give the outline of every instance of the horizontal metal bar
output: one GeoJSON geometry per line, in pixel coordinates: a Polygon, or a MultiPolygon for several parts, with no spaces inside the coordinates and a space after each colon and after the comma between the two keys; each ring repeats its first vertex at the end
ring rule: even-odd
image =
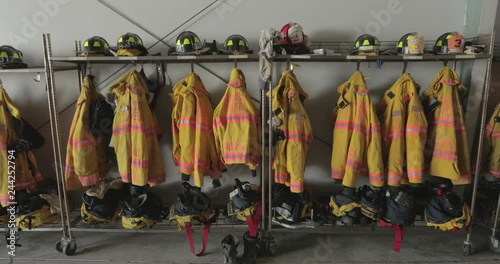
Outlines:
{"type": "MultiPolygon", "coordinates": [[[[232,63],[236,60],[239,62],[259,61],[259,55],[237,55],[238,57],[234,55],[203,55],[201,56],[151,56],[129,57],[52,57],[51,60],[55,62],[78,63],[114,64],[133,63],[162,63],[211,62],[223,62],[232,63]]],[[[365,56],[340,55],[278,55],[272,59],[277,62],[288,61],[302,61],[325,62],[367,61],[375,61],[379,60],[386,61],[438,61],[461,60],[465,60],[488,59],[492,57],[488,54],[465,54],[453,55],[455,54],[439,55],[403,56],[395,55],[365,56]]]]}
{"type": "MultiPolygon", "coordinates": [[[[45,73],[45,68],[42,66],[38,67],[21,68],[17,69],[0,69],[0,73],[45,73]]],[[[60,66],[54,68],[54,71],[58,72],[63,71],[77,70],[77,67],[60,66]]]]}

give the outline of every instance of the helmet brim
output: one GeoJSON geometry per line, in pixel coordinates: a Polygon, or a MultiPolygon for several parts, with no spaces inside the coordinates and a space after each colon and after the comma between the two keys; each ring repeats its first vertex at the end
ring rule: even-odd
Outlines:
{"type": "Polygon", "coordinates": [[[222,49],[220,49],[219,52],[220,54],[227,55],[240,55],[249,54],[253,54],[253,50],[249,50],[242,52],[238,52],[230,51],[222,49]]]}
{"type": "Polygon", "coordinates": [[[189,52],[178,52],[176,51],[169,54],[171,55],[202,55],[206,53],[210,50],[210,47],[205,47],[197,51],[189,52]]]}

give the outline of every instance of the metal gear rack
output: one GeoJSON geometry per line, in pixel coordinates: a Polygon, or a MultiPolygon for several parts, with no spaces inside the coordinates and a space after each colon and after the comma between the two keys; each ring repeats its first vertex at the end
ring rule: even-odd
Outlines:
{"type": "MultiPolygon", "coordinates": [[[[49,232],[59,232],[62,230],[60,226],[61,224],[59,220],[51,224],[46,224],[36,228],[32,229],[28,228],[29,229],[21,229],[17,227],[12,229],[7,225],[5,225],[5,232],[6,240],[8,240],[8,237],[12,230],[15,234],[17,242],[20,237],[20,231],[28,232],[26,231],[49,232]]],[[[38,83],[41,81],[41,74],[45,72],[45,67],[41,66],[33,66],[31,67],[15,69],[0,69],[0,75],[5,74],[36,74],[33,80],[38,83]]],[[[60,72],[67,71],[76,70],[76,67],[60,66],[53,69],[54,72],[60,72]]],[[[59,194],[59,201],[62,205],[62,200],[59,194]]],[[[4,87],[3,86],[1,78],[0,79],[0,86],[4,87]]],[[[57,191],[60,193],[60,190],[57,191]]]]}
{"type": "MultiPolygon", "coordinates": [[[[79,85],[82,83],[85,66],[92,64],[148,64],[171,63],[190,63],[192,68],[196,65],[206,69],[201,63],[233,63],[237,66],[237,62],[259,62],[259,55],[221,55],[187,56],[151,56],[129,57],[64,57],[52,56],[50,34],[43,34],[43,42],[45,69],[47,81],[47,94],[49,103],[50,123],[53,142],[54,157],[56,162],[56,177],[64,197],[62,201],[66,201],[66,191],[64,175],[60,125],[57,109],[56,92],[54,73],[55,68],[54,63],[69,63],[77,65],[79,85]]],[[[362,62],[382,61],[387,62],[406,62],[434,61],[446,63],[453,62],[453,68],[459,61],[487,60],[484,88],[482,90],[482,102],[487,101],[490,88],[491,65],[492,61],[494,32],[485,41],[489,48],[489,52],[484,54],[435,55],[403,56],[390,55],[368,56],[340,55],[278,55],[271,59],[271,66],[276,62],[284,62],[290,65],[294,62],[355,62],[359,65],[362,62]]],[[[261,132],[262,138],[261,183],[263,207],[261,227],[262,233],[262,239],[269,255],[275,255],[275,243],[272,236],[272,232],[290,232],[290,230],[280,228],[272,229],[272,184],[274,179],[272,167],[273,149],[266,146],[264,138],[268,137],[270,143],[272,139],[272,127],[268,126],[266,121],[272,118],[271,108],[272,104],[272,95],[266,99],[266,92],[273,89],[272,80],[269,80],[261,91],[261,132]]],[[[66,202],[61,213],[63,237],[56,245],[56,250],[72,256],[76,250],[76,243],[71,231],[116,232],[142,232],[137,230],[125,230],[110,226],[110,228],[73,227],[78,223],[78,219],[72,222],[66,202]]],[[[482,142],[485,126],[486,103],[482,104],[480,138],[478,144],[478,149],[482,149],[482,142]]],[[[469,229],[464,245],[464,253],[468,256],[472,251],[472,244],[470,240],[472,233],[469,229]]],[[[474,213],[478,183],[476,176],[473,185],[472,214],[474,213]]],[[[323,233],[337,233],[344,227],[334,228],[325,226],[318,229],[323,233]]],[[[169,230],[151,230],[152,233],[165,233],[169,230]]],[[[366,230],[366,227],[349,227],[354,229],[366,230]]],[[[75,51],[81,50],[75,41],[75,51]]],[[[476,166],[476,175],[479,175],[479,166],[476,166]]],[[[173,227],[170,225],[164,225],[167,229],[173,227]]],[[[480,164],[480,156],[475,163],[480,164]]],[[[313,233],[315,231],[305,231],[313,233]]]]}

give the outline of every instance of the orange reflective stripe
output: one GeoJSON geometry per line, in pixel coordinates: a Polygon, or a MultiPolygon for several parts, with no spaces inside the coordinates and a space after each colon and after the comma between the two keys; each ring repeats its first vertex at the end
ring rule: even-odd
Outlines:
{"type": "Polygon", "coordinates": [[[384,174],[382,173],[369,173],[369,177],[370,181],[375,182],[384,182],[384,174]]]}
{"type": "Polygon", "coordinates": [[[345,173],[345,170],[336,169],[332,169],[331,172],[331,174],[332,178],[337,179],[342,179],[345,173]]]}
{"type": "Polygon", "coordinates": [[[285,174],[275,173],[275,181],[279,183],[285,183],[289,176],[287,175],[289,174],[285,174]]]}
{"type": "Polygon", "coordinates": [[[303,142],[303,143],[310,144],[312,140],[312,136],[308,134],[300,133],[296,132],[292,132],[284,130],[284,133],[288,141],[303,142]]]}
{"type": "Polygon", "coordinates": [[[223,116],[219,116],[221,117],[215,119],[214,125],[217,129],[218,128],[229,123],[240,123],[244,122],[253,123],[257,123],[258,121],[256,115],[245,113],[243,114],[231,114],[223,116]]]}
{"type": "Polygon", "coordinates": [[[69,140],[69,144],[70,144],[72,148],[78,148],[91,145],[95,145],[99,142],[92,136],[87,136],[89,137],[85,137],[76,139],[70,138],[69,140]]]}
{"type": "Polygon", "coordinates": [[[407,126],[406,129],[406,133],[409,134],[426,134],[427,132],[427,127],[419,126],[407,126]]]}
{"type": "Polygon", "coordinates": [[[356,170],[363,167],[363,164],[361,162],[354,160],[348,158],[346,161],[346,166],[356,170]]]}
{"type": "Polygon", "coordinates": [[[137,87],[135,87],[131,85],[126,85],[126,89],[127,87],[132,93],[136,94],[140,94],[144,92],[144,90],[137,87]]]}
{"type": "Polygon", "coordinates": [[[233,87],[240,87],[244,85],[245,84],[244,82],[236,81],[230,81],[232,82],[228,82],[228,86],[229,85],[233,87]]]}
{"type": "Polygon", "coordinates": [[[132,158],[131,161],[131,166],[133,167],[145,169],[149,169],[149,161],[147,160],[136,158],[132,158]]]}
{"type": "Polygon", "coordinates": [[[352,131],[356,131],[361,133],[365,135],[366,137],[369,133],[369,131],[365,125],[357,123],[355,123],[347,121],[336,121],[335,124],[335,128],[333,129],[344,129],[352,131]]]}
{"type": "Polygon", "coordinates": [[[298,193],[303,192],[304,188],[303,182],[299,182],[291,181],[290,184],[290,190],[293,192],[298,193]]]}
{"type": "Polygon", "coordinates": [[[456,152],[440,150],[436,150],[436,148],[433,153],[433,157],[450,160],[453,161],[457,161],[458,158],[456,152]]]}

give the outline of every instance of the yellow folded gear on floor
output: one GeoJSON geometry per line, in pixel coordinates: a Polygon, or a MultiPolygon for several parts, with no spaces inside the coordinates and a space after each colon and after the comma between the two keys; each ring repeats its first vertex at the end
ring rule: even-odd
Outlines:
{"type": "MultiPolygon", "coordinates": [[[[461,217],[455,218],[445,223],[437,224],[439,223],[434,223],[427,221],[427,226],[433,227],[442,231],[456,231],[464,228],[465,227],[469,226],[471,219],[470,210],[469,208],[465,203],[463,207],[463,212],[461,217]]],[[[427,212],[425,215],[425,219],[427,220],[427,212]]]]}
{"type": "Polygon", "coordinates": [[[335,202],[334,196],[331,196],[330,202],[329,204],[332,209],[332,213],[336,216],[338,217],[346,215],[346,213],[347,213],[353,210],[353,209],[361,207],[361,205],[357,202],[353,202],[340,206],[335,202]]]}
{"type": "Polygon", "coordinates": [[[48,224],[60,219],[60,215],[56,214],[52,214],[50,211],[50,207],[46,205],[44,205],[41,209],[37,210],[25,215],[20,216],[16,218],[16,226],[22,229],[28,229],[35,228],[43,224],[48,224]]]}
{"type": "Polygon", "coordinates": [[[178,225],[178,230],[180,231],[185,228],[186,224],[190,222],[191,226],[204,224],[205,223],[209,221],[210,219],[211,208],[209,208],[199,214],[187,215],[184,216],[176,215],[175,208],[175,204],[170,207],[170,214],[169,220],[174,222],[178,225]]]}
{"type": "Polygon", "coordinates": [[[159,220],[153,220],[142,217],[128,217],[122,216],[122,226],[126,229],[131,229],[150,228],[152,227],[156,224],[162,222],[159,220]]]}
{"type": "Polygon", "coordinates": [[[232,211],[228,211],[228,215],[231,216],[236,216],[236,218],[242,221],[246,221],[247,217],[255,215],[258,205],[258,203],[255,204],[243,210],[235,212],[231,202],[230,201],[230,205],[227,207],[232,211]]]}
{"type": "Polygon", "coordinates": [[[94,215],[89,211],[88,210],[85,205],[87,204],[83,203],[82,204],[80,213],[82,218],[82,221],[89,224],[109,223],[113,223],[115,222],[122,207],[122,202],[120,201],[115,212],[115,213],[111,219],[103,218],[98,217],[94,215]]]}

